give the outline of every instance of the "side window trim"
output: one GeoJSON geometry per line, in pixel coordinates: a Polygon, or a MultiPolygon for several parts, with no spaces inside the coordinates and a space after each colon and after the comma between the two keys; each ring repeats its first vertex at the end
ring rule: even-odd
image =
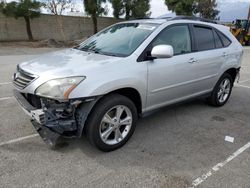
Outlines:
{"type": "Polygon", "coordinates": [[[232,43],[231,38],[230,40],[227,36],[217,29],[214,28],[214,29],[221,41],[224,47],[225,48],[229,47],[232,43]],[[220,35],[222,35],[224,37],[230,42],[229,45],[225,45],[223,41],[224,40],[222,40],[220,35]]]}
{"type": "Polygon", "coordinates": [[[191,39],[191,43],[192,53],[197,51],[195,37],[194,35],[193,24],[191,24],[189,23],[188,25],[191,39]]]}
{"type": "Polygon", "coordinates": [[[220,49],[225,47],[221,38],[218,33],[217,33],[215,28],[211,28],[213,29],[213,33],[215,45],[215,49],[220,49]],[[215,38],[216,40],[215,35],[216,34],[217,35],[222,45],[222,47],[216,47],[216,43],[215,38]]]}
{"type": "Polygon", "coordinates": [[[194,51],[194,38],[193,38],[191,29],[192,29],[189,23],[176,23],[178,24],[173,24],[168,26],[161,30],[149,44],[144,50],[139,57],[138,56],[137,62],[141,62],[145,61],[145,56],[147,55],[148,51],[152,44],[160,35],[160,34],[166,30],[176,26],[187,26],[189,31],[190,38],[191,44],[191,52],[188,52],[188,53],[173,55],[176,56],[183,55],[193,53],[194,51]]]}

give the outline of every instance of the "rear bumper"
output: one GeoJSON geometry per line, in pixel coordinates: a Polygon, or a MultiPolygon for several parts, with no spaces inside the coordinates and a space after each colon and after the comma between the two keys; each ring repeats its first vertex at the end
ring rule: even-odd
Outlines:
{"type": "Polygon", "coordinates": [[[237,69],[236,72],[236,76],[235,80],[238,84],[239,83],[240,77],[240,73],[241,67],[237,69]]]}

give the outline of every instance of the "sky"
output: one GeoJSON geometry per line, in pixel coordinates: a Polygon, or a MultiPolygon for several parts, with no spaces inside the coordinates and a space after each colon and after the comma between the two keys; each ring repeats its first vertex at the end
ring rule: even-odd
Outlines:
{"type": "MultiPolygon", "coordinates": [[[[243,11],[241,5],[248,7],[247,5],[248,3],[250,7],[250,0],[217,0],[218,8],[224,16],[224,12],[227,12],[232,14],[236,16],[239,13],[232,10],[237,10],[241,12],[243,11]]],[[[171,13],[170,12],[167,7],[164,3],[164,0],[151,0],[151,7],[152,17],[157,17],[164,14],[169,13],[171,13]]]]}
{"type": "MultiPolygon", "coordinates": [[[[220,12],[220,15],[221,21],[230,21],[230,22],[238,18],[242,19],[246,19],[248,12],[248,8],[250,5],[250,0],[217,0],[218,8],[220,12]]],[[[164,2],[164,0],[151,0],[151,10],[150,8],[151,13],[151,17],[155,18],[156,17],[166,14],[171,13],[168,9],[164,2]]],[[[82,12],[83,8],[82,1],[80,0],[72,0],[76,3],[76,8],[82,12]]],[[[107,7],[109,11],[107,16],[113,17],[112,16],[112,11],[113,13],[112,7],[110,3],[108,3],[107,7]]]]}
{"type": "Polygon", "coordinates": [[[164,2],[164,0],[151,0],[151,7],[150,11],[152,12],[151,17],[156,17],[169,13],[171,13],[168,9],[164,2]]]}
{"type": "MultiPolygon", "coordinates": [[[[246,19],[248,14],[248,9],[250,5],[250,0],[217,0],[218,8],[220,12],[219,16],[221,21],[230,21],[230,22],[236,19],[236,18],[241,19],[246,19]]],[[[168,9],[164,2],[164,0],[151,0],[151,8],[150,10],[152,14],[150,16],[154,18],[165,14],[172,13],[168,9]]],[[[83,5],[82,0],[73,0],[74,8],[82,13],[80,14],[82,15],[86,15],[83,11],[83,5]]],[[[110,3],[109,2],[106,6],[109,11],[107,16],[112,17],[112,13],[113,11],[112,7],[110,3]]],[[[46,14],[46,12],[43,8],[43,12],[45,12],[46,14]]],[[[6,1],[10,1],[12,0],[8,0],[6,1]]]]}
{"type": "Polygon", "coordinates": [[[249,7],[250,5],[250,0],[222,0],[218,1],[218,9],[221,11],[219,16],[222,21],[232,21],[236,19],[236,18],[241,19],[247,19],[249,7]]]}
{"type": "MultiPolygon", "coordinates": [[[[242,19],[246,19],[248,14],[248,9],[250,5],[250,0],[217,0],[217,2],[218,8],[220,12],[219,16],[222,22],[223,21],[230,21],[230,22],[236,19],[237,18],[242,19]]],[[[151,9],[150,11],[152,12],[151,17],[157,17],[168,13],[172,13],[168,9],[166,5],[165,7],[164,0],[151,0],[151,9]]]]}

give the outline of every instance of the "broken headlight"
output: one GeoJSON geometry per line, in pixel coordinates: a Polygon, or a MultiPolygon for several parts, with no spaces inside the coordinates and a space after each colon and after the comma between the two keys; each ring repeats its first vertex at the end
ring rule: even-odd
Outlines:
{"type": "Polygon", "coordinates": [[[56,99],[68,99],[69,95],[81,81],[82,81],[87,77],[67,77],[69,78],[55,79],[48,81],[37,88],[35,92],[36,94],[37,95],[49,98],[56,99]]]}

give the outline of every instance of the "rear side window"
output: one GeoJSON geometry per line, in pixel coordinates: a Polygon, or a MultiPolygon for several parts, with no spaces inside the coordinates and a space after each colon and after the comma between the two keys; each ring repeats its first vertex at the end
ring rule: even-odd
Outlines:
{"type": "Polygon", "coordinates": [[[223,48],[224,47],[222,42],[220,38],[217,33],[217,32],[214,31],[215,47],[218,48],[223,48]]]}
{"type": "Polygon", "coordinates": [[[196,26],[194,26],[194,34],[196,39],[196,43],[197,45],[198,51],[210,50],[215,48],[215,45],[213,31],[211,28],[196,26]]]}
{"type": "Polygon", "coordinates": [[[231,43],[231,42],[225,35],[220,32],[217,32],[223,43],[224,47],[228,47],[231,43]]]}

